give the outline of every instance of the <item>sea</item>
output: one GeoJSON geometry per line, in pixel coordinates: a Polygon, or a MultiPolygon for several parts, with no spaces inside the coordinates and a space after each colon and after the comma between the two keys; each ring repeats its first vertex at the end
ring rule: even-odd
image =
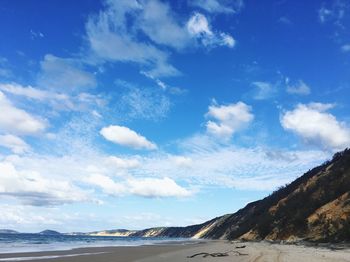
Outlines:
{"type": "Polygon", "coordinates": [[[160,244],[175,243],[179,243],[192,242],[188,239],[180,238],[163,238],[123,237],[101,236],[75,235],[68,235],[62,234],[54,235],[32,234],[8,234],[0,233],[0,253],[10,253],[33,252],[48,251],[69,250],[77,248],[88,247],[124,246],[135,246],[160,244]]]}

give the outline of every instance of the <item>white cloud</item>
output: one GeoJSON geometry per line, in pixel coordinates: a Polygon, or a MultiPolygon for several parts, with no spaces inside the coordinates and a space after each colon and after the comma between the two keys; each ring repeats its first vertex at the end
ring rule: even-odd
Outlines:
{"type": "Polygon", "coordinates": [[[123,1],[111,0],[107,1],[104,9],[97,15],[90,17],[86,24],[87,39],[93,55],[90,59],[96,63],[107,61],[132,62],[140,65],[141,69],[154,77],[175,76],[181,74],[174,66],[169,63],[169,50],[165,51],[164,47],[169,47],[178,50],[182,50],[195,44],[197,40],[204,45],[208,47],[223,46],[233,47],[235,44],[233,37],[226,33],[216,32],[212,31],[206,18],[202,15],[197,13],[189,19],[186,25],[172,9],[169,4],[157,0],[149,1],[123,1]],[[207,23],[207,31],[202,29],[207,23]]]}
{"type": "Polygon", "coordinates": [[[192,163],[193,165],[193,161],[190,157],[180,156],[170,156],[170,160],[173,161],[174,161],[175,164],[180,167],[191,167],[192,163]]]}
{"type": "Polygon", "coordinates": [[[235,41],[232,36],[226,33],[218,32],[220,33],[214,33],[211,29],[209,23],[207,19],[204,15],[199,13],[195,13],[189,20],[187,23],[187,28],[190,34],[194,37],[195,37],[205,46],[211,47],[219,45],[220,46],[227,46],[231,48],[235,46],[235,41]]]}
{"type": "Polygon", "coordinates": [[[165,177],[166,178],[153,178],[133,179],[128,181],[129,187],[130,192],[133,194],[145,197],[189,197],[192,193],[188,190],[180,186],[173,180],[169,178],[165,177]]]}
{"type": "MultiPolygon", "coordinates": [[[[14,228],[17,230],[21,230],[23,227],[35,225],[56,225],[60,224],[60,223],[55,216],[56,214],[52,214],[52,212],[48,212],[45,210],[46,213],[43,214],[40,209],[40,207],[34,207],[18,205],[10,204],[1,204],[2,214],[0,217],[0,224],[4,225],[8,225],[7,228],[14,228]]],[[[52,211],[54,210],[49,210],[52,211]]]]}
{"type": "Polygon", "coordinates": [[[213,33],[209,27],[209,25],[208,21],[205,16],[199,13],[195,13],[190,19],[188,22],[187,27],[189,32],[194,35],[205,35],[212,36],[213,34],[213,33]]]}
{"type": "Polygon", "coordinates": [[[290,156],[289,157],[279,158],[277,162],[272,155],[268,153],[271,149],[237,147],[229,145],[225,146],[219,143],[213,143],[213,141],[202,136],[195,136],[182,141],[182,146],[183,157],[187,159],[191,159],[190,164],[185,166],[180,166],[173,159],[178,156],[161,155],[146,157],[141,160],[140,168],[134,169],[133,176],[150,175],[161,177],[164,173],[169,178],[185,182],[189,184],[194,185],[199,189],[212,186],[227,188],[233,188],[255,190],[272,190],[293,180],[311,168],[323,162],[330,156],[325,152],[316,150],[302,151],[289,151],[281,150],[280,155],[290,156]]]}
{"type": "MultiPolygon", "coordinates": [[[[142,16],[142,5],[135,1],[126,1],[107,1],[106,9],[100,12],[98,16],[92,17],[88,20],[86,27],[87,35],[90,47],[97,57],[104,60],[111,61],[132,62],[139,63],[155,76],[171,76],[180,74],[178,70],[168,63],[168,54],[148,42],[139,40],[135,28],[140,28],[140,24],[138,24],[138,18],[142,16]],[[132,25],[128,26],[126,22],[127,18],[132,25]]],[[[164,38],[163,34],[159,29],[159,25],[157,25],[156,36],[151,36],[161,42],[168,42],[169,40],[164,38]]],[[[166,7],[157,1],[156,5],[161,8],[166,7]]],[[[151,30],[147,24],[144,28],[151,30]]],[[[166,25],[172,25],[171,21],[166,25]]],[[[146,9],[150,12],[153,10],[146,9]]],[[[153,24],[151,20],[150,24],[153,24]]]]}
{"type": "Polygon", "coordinates": [[[52,99],[64,101],[64,100],[68,100],[68,96],[64,94],[57,93],[32,87],[33,86],[23,86],[16,83],[2,83],[4,84],[0,84],[0,90],[1,90],[7,93],[19,96],[23,96],[27,98],[32,99],[43,101],[52,99]]]}
{"type": "Polygon", "coordinates": [[[346,44],[342,46],[341,49],[343,52],[350,52],[350,44],[346,44]]]}
{"type": "Polygon", "coordinates": [[[153,41],[158,44],[169,46],[177,49],[181,49],[189,45],[191,41],[190,36],[183,26],[175,19],[168,4],[158,1],[143,1],[142,4],[142,12],[140,16],[138,22],[142,31],[153,41]]]}
{"type": "Polygon", "coordinates": [[[214,135],[224,139],[228,139],[236,132],[247,125],[254,119],[254,116],[251,112],[251,107],[242,102],[237,102],[236,104],[222,105],[213,105],[209,106],[209,110],[206,115],[208,117],[213,118],[214,122],[210,120],[206,122],[207,132],[214,135]]]}
{"type": "MultiPolygon", "coordinates": [[[[80,201],[92,201],[101,196],[101,192],[91,190],[98,187],[105,195],[118,196],[136,195],[146,197],[184,197],[195,193],[204,187],[216,187],[258,190],[271,190],[293,180],[307,170],[321,163],[329,157],[324,151],[281,151],[277,154],[271,154],[269,149],[236,147],[215,142],[211,139],[200,136],[180,141],[182,155],[172,155],[162,151],[146,156],[107,156],[92,147],[88,150],[78,150],[62,156],[54,156],[34,154],[19,156],[6,156],[3,160],[10,170],[16,168],[14,173],[6,172],[7,176],[1,177],[9,182],[3,182],[0,175],[0,185],[6,185],[6,193],[0,193],[3,197],[12,197],[29,205],[55,205],[80,201]],[[186,186],[181,186],[176,182],[179,181],[186,186]]],[[[60,136],[57,141],[65,144],[60,136]]],[[[76,145],[70,144],[71,148],[76,145]]]]}
{"type": "Polygon", "coordinates": [[[236,42],[234,38],[232,36],[225,33],[220,33],[220,36],[222,44],[220,45],[225,45],[229,47],[234,47],[236,42]]]}
{"type": "MultiPolygon", "coordinates": [[[[30,86],[23,86],[19,84],[15,83],[2,83],[0,86],[0,90],[8,94],[19,96],[23,97],[30,100],[35,100],[39,101],[44,104],[47,104],[51,106],[56,110],[83,111],[87,110],[89,108],[94,107],[94,108],[102,106],[106,103],[102,97],[98,95],[94,95],[87,93],[79,93],[75,95],[70,95],[65,93],[61,93],[55,92],[51,90],[47,90],[30,86]]],[[[95,115],[97,112],[95,110],[95,115]]]]}
{"type": "Polygon", "coordinates": [[[65,91],[73,92],[82,88],[90,88],[96,86],[96,81],[94,75],[88,72],[84,71],[79,68],[79,62],[73,59],[56,57],[55,55],[47,54],[41,62],[41,73],[38,80],[38,85],[47,89],[55,89],[60,92],[65,91]]]}
{"type": "Polygon", "coordinates": [[[106,139],[117,144],[129,147],[136,149],[145,149],[152,150],[157,149],[157,145],[149,141],[143,136],[130,129],[127,127],[115,125],[110,125],[112,126],[105,127],[101,129],[100,134],[106,139]]]}
{"type": "Polygon", "coordinates": [[[235,13],[239,11],[243,8],[244,4],[243,0],[226,1],[224,0],[191,0],[189,1],[190,5],[191,5],[199,7],[211,13],[235,13]]]}
{"type": "Polygon", "coordinates": [[[140,166],[140,161],[134,158],[122,158],[114,156],[110,156],[109,158],[108,156],[107,163],[108,163],[120,169],[127,169],[136,168],[140,166]]]}
{"type": "Polygon", "coordinates": [[[8,135],[0,135],[0,146],[6,147],[6,148],[10,149],[13,153],[20,154],[27,152],[30,148],[30,147],[25,141],[20,138],[16,136],[7,134],[8,135]]]}
{"type": "Polygon", "coordinates": [[[349,5],[346,1],[340,0],[335,1],[323,2],[321,7],[318,11],[318,13],[319,19],[321,23],[332,22],[337,26],[343,27],[342,20],[344,19],[345,15],[349,9],[349,5]]]}
{"type": "Polygon", "coordinates": [[[171,107],[171,103],[169,98],[162,90],[150,88],[145,87],[143,88],[138,87],[124,81],[119,80],[116,84],[124,89],[120,93],[117,110],[119,114],[125,116],[130,119],[139,119],[139,118],[152,120],[156,120],[164,118],[168,113],[171,107]]]}
{"type": "Polygon", "coordinates": [[[289,81],[287,81],[287,89],[286,89],[288,93],[292,94],[301,95],[306,95],[310,94],[311,91],[310,88],[304,81],[300,80],[294,84],[289,84],[289,81]]]}
{"type": "Polygon", "coordinates": [[[85,194],[78,188],[66,181],[62,180],[54,180],[45,178],[39,173],[27,170],[21,171],[17,170],[13,164],[4,160],[3,162],[0,162],[0,195],[10,197],[14,197],[20,199],[22,203],[26,204],[39,206],[44,205],[54,205],[79,201],[86,201],[87,199],[85,194]]]}
{"type": "Polygon", "coordinates": [[[111,195],[118,196],[124,195],[127,192],[128,188],[121,184],[115,182],[109,177],[104,175],[98,174],[93,174],[86,178],[85,182],[93,185],[97,186],[102,189],[104,193],[111,195]]]}
{"type": "Polygon", "coordinates": [[[173,180],[167,177],[163,178],[144,178],[140,179],[132,178],[122,182],[118,183],[114,181],[109,177],[103,175],[95,174],[87,178],[86,182],[99,187],[103,190],[103,192],[110,195],[119,196],[130,194],[138,196],[150,198],[157,197],[189,197],[192,193],[188,190],[180,186],[173,180]]]}
{"type": "Polygon", "coordinates": [[[0,56],[0,76],[4,78],[9,78],[13,76],[13,72],[9,69],[9,66],[8,59],[0,56]]]}
{"type": "Polygon", "coordinates": [[[258,82],[253,82],[252,85],[256,87],[256,90],[254,90],[253,98],[257,100],[263,100],[271,98],[275,96],[277,92],[277,86],[278,85],[267,82],[263,82],[257,81],[258,82]]]}
{"type": "Polygon", "coordinates": [[[0,115],[0,128],[4,131],[17,134],[32,135],[40,133],[44,131],[46,127],[46,124],[44,120],[38,118],[31,115],[25,111],[21,109],[17,108],[8,100],[4,94],[0,90],[0,112],[7,112],[0,115]]]}
{"type": "Polygon", "coordinates": [[[282,126],[287,130],[292,131],[304,139],[304,141],[327,149],[336,150],[342,150],[350,145],[350,130],[346,123],[337,120],[335,116],[327,112],[332,106],[331,104],[312,103],[307,105],[303,104],[299,104],[294,110],[287,111],[282,115],[281,122],[282,126]]]}
{"type": "Polygon", "coordinates": [[[39,31],[37,31],[37,32],[31,29],[30,31],[31,39],[33,40],[39,38],[43,38],[45,37],[43,33],[39,31]]]}
{"type": "Polygon", "coordinates": [[[333,16],[333,14],[331,10],[324,7],[321,7],[318,11],[319,18],[321,22],[322,23],[326,22],[326,21],[329,17],[333,16]]]}

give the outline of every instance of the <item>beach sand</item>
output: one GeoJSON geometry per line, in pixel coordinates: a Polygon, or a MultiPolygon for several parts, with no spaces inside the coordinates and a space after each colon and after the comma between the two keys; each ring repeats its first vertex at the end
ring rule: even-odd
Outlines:
{"type": "Polygon", "coordinates": [[[335,262],[350,261],[350,248],[338,249],[321,248],[290,245],[284,245],[264,243],[239,243],[224,241],[209,241],[196,244],[179,244],[159,245],[132,247],[113,247],[83,248],[66,251],[42,252],[7,254],[0,254],[0,261],[37,261],[43,262],[47,261],[56,262],[127,262],[131,261],[144,262],[158,262],[162,261],[169,262],[173,262],[220,261],[224,262],[228,261],[232,262],[236,261],[263,262],[275,262],[300,261],[304,262],[323,261],[330,261],[335,262]],[[195,255],[199,253],[204,253],[200,255],[195,255]],[[26,259],[31,257],[31,260],[26,259]]]}

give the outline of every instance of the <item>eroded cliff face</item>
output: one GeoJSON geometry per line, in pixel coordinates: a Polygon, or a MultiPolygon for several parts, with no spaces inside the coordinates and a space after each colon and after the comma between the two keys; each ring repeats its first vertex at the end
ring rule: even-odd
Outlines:
{"type": "Polygon", "coordinates": [[[122,232],[129,236],[154,237],[173,237],[196,238],[259,240],[269,240],[274,241],[283,240],[292,242],[300,240],[317,241],[350,241],[350,150],[348,149],[334,155],[333,159],[311,170],[288,185],[279,189],[264,199],[251,203],[235,213],[215,218],[202,224],[183,227],[171,227],[153,228],[137,231],[122,232]]]}

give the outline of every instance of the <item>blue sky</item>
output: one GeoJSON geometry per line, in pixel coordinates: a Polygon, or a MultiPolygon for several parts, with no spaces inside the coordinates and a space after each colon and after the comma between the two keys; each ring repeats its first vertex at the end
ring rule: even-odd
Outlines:
{"type": "Polygon", "coordinates": [[[24,1],[2,0],[0,6],[0,185],[1,227],[33,232],[47,228],[66,232],[121,228],[137,229],[155,226],[185,225],[202,222],[217,216],[236,211],[247,203],[263,197],[350,145],[349,97],[350,93],[350,4],[346,1],[272,1],[226,0],[136,1],[118,0],[44,1],[24,1]]]}

